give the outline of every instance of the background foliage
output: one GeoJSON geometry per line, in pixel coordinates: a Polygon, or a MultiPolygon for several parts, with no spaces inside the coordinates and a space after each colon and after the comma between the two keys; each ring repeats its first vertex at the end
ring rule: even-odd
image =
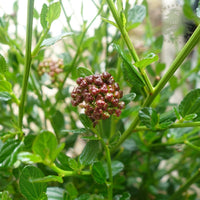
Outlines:
{"type": "MultiPolygon", "coordinates": [[[[64,1],[51,1],[45,2],[40,10],[34,9],[34,0],[29,0],[27,10],[26,43],[18,31],[19,24],[16,19],[18,12],[18,0],[13,5],[13,15],[4,13],[0,20],[0,122],[0,199],[4,200],[15,199],[26,199],[30,200],[43,199],[91,200],[110,199],[121,200],[136,199],[140,200],[159,199],[176,199],[199,200],[199,171],[200,97],[199,81],[200,51],[198,43],[200,33],[199,26],[192,37],[177,55],[169,68],[160,59],[165,38],[160,31],[154,28],[150,19],[147,0],[140,4],[129,1],[124,2],[117,0],[114,5],[112,0],[102,1],[92,1],[99,12],[89,21],[83,20],[79,31],[73,29],[71,25],[71,18],[68,14],[64,1]],[[125,94],[122,100],[127,105],[119,117],[113,116],[103,121],[94,128],[89,118],[77,107],[72,107],[70,94],[78,77],[102,72],[109,71],[125,94]],[[59,17],[62,11],[67,19],[63,23],[62,32],[57,36],[51,37],[51,26],[59,17]],[[145,30],[140,37],[143,42],[143,47],[134,48],[134,35],[130,37],[132,30],[141,27],[145,30]],[[100,15],[101,19],[99,26],[94,30],[93,36],[88,34],[92,24],[100,15]],[[177,104],[170,101],[171,97],[178,91],[184,96],[177,104]],[[51,46],[58,42],[62,51],[58,53],[51,46]],[[15,31],[11,32],[10,27],[14,25],[15,31]],[[197,49],[190,54],[195,44],[197,49]],[[179,68],[178,76],[173,74],[179,68]],[[32,19],[37,22],[32,27],[32,19]],[[8,47],[8,52],[3,49],[8,47]],[[42,31],[38,31],[41,25],[42,31]]],[[[199,7],[193,12],[189,1],[185,0],[183,7],[185,20],[199,24],[199,7]]],[[[177,30],[177,35],[183,35],[183,30],[177,30]]],[[[81,12],[89,12],[84,10],[84,0],[81,12]]]]}

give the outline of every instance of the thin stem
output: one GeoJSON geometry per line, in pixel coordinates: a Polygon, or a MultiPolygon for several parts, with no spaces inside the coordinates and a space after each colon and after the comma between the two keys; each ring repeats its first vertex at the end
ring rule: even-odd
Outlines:
{"type": "Polygon", "coordinates": [[[101,136],[100,132],[99,134],[98,131],[96,129],[92,128],[91,130],[96,134],[100,141],[105,151],[106,155],[107,164],[108,168],[109,180],[109,182],[107,182],[108,196],[108,200],[112,200],[113,198],[113,179],[112,172],[111,157],[110,150],[108,146],[107,144],[106,146],[106,144],[101,136]]]}
{"type": "MultiPolygon", "coordinates": [[[[180,66],[184,60],[190,53],[199,40],[200,38],[200,25],[198,25],[198,26],[188,41],[179,53],[172,64],[168,70],[157,85],[154,90],[152,94],[147,97],[142,107],[146,107],[150,106],[153,101],[156,97],[161,91],[165,86],[169,80],[180,66]]],[[[135,128],[139,123],[139,115],[137,115],[130,125],[122,135],[122,136],[114,148],[112,149],[113,151],[121,145],[125,140],[125,139],[129,137],[129,136],[135,128]]]]}
{"type": "Polygon", "coordinates": [[[45,30],[44,30],[39,40],[34,49],[35,50],[33,50],[31,55],[33,56],[31,57],[35,57],[40,50],[41,46],[41,45],[49,31],[50,27],[49,27],[45,30]]]}
{"type": "MultiPolygon", "coordinates": [[[[148,145],[148,147],[152,148],[153,147],[158,147],[171,146],[179,144],[184,144],[185,143],[185,139],[180,139],[182,140],[179,139],[177,140],[176,140],[172,142],[161,143],[153,144],[148,145]]],[[[187,139],[187,141],[195,141],[200,139],[200,138],[199,134],[198,136],[195,136],[187,139]]]]}
{"type": "Polygon", "coordinates": [[[34,0],[28,0],[27,13],[27,22],[26,39],[26,43],[25,60],[25,68],[23,81],[22,90],[21,99],[19,107],[19,128],[22,129],[22,124],[24,112],[24,106],[27,92],[28,80],[30,71],[31,63],[31,54],[32,36],[32,30],[33,16],[34,4],[34,0]]]}
{"type": "Polygon", "coordinates": [[[198,127],[200,126],[200,122],[187,122],[185,123],[175,123],[164,129],[162,128],[158,128],[154,129],[148,128],[144,126],[139,126],[134,129],[133,132],[144,131],[160,131],[173,128],[179,128],[194,127],[198,127]]]}
{"type": "Polygon", "coordinates": [[[78,172],[74,171],[66,171],[59,168],[53,163],[54,164],[52,164],[49,166],[50,168],[61,176],[64,177],[64,176],[68,176],[83,175],[91,175],[91,172],[89,171],[82,171],[78,172]]]}
{"type": "MultiPolygon", "coordinates": [[[[117,11],[113,2],[113,0],[107,0],[107,4],[108,4],[111,11],[116,22],[124,40],[134,61],[137,62],[140,60],[133,45],[126,29],[124,24],[123,24],[119,15],[117,11]]],[[[145,71],[143,69],[142,71],[138,68],[139,71],[142,76],[144,81],[145,81],[146,85],[146,86],[148,89],[149,93],[152,93],[153,89],[153,87],[145,71]]]]}
{"type": "Polygon", "coordinates": [[[184,192],[194,183],[200,178],[200,170],[199,168],[197,172],[196,170],[196,173],[192,176],[181,186],[180,187],[169,199],[170,200],[176,200],[180,198],[182,193],[184,192]]]}
{"type": "Polygon", "coordinates": [[[185,141],[184,142],[184,143],[193,149],[197,151],[200,151],[200,147],[197,146],[193,144],[187,140],[185,141]]]}
{"type": "MultiPolygon", "coordinates": [[[[79,55],[81,51],[81,47],[86,34],[89,28],[95,20],[102,10],[103,6],[103,4],[102,4],[100,9],[99,10],[97,14],[92,20],[87,27],[83,30],[79,44],[75,55],[73,60],[72,61],[68,70],[66,73],[63,81],[59,87],[58,94],[61,94],[62,92],[62,90],[67,79],[73,67],[77,67],[75,65],[77,61],[79,55]]],[[[66,19],[67,17],[67,16],[64,8],[62,4],[62,1],[60,0],[61,6],[65,14],[66,19]]],[[[59,98],[58,98],[55,104],[56,106],[59,100],[59,98]]]]}

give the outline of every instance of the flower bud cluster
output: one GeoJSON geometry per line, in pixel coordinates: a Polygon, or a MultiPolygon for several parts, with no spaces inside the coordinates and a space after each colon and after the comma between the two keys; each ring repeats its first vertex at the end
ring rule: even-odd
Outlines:
{"type": "Polygon", "coordinates": [[[123,93],[120,89],[119,85],[114,80],[112,76],[108,72],[104,72],[101,74],[97,74],[84,77],[79,77],[76,82],[77,82],[78,86],[74,88],[71,94],[72,100],[71,102],[73,106],[77,106],[79,105],[80,107],[85,109],[85,113],[93,122],[93,127],[97,124],[99,120],[103,119],[104,120],[108,118],[113,114],[120,117],[121,111],[125,106],[125,103],[119,99],[123,97],[123,93]]]}
{"type": "Polygon", "coordinates": [[[54,61],[51,59],[47,59],[43,61],[39,64],[38,69],[38,74],[41,76],[46,73],[51,77],[51,82],[53,83],[60,82],[63,80],[61,79],[60,79],[59,75],[63,72],[64,64],[63,66],[63,61],[62,59],[58,59],[58,61],[54,61]]]}

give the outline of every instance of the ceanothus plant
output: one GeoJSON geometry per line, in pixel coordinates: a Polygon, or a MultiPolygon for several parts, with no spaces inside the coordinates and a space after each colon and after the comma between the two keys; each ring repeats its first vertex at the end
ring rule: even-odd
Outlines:
{"type": "Polygon", "coordinates": [[[160,58],[160,53],[164,53],[162,48],[165,38],[161,32],[151,24],[147,0],[143,0],[140,5],[137,1],[107,0],[103,1],[95,0],[91,1],[98,13],[88,21],[84,17],[86,1],[82,1],[81,11],[82,23],[79,30],[75,30],[73,24],[73,15],[69,14],[69,8],[63,0],[56,1],[52,0],[44,1],[42,7],[37,10],[33,0],[27,0],[27,19],[25,43],[20,31],[21,25],[18,19],[20,1],[16,0],[13,4],[13,14],[4,13],[0,18],[0,83],[0,199],[5,200],[15,199],[26,200],[47,200],[150,200],[157,199],[170,200],[185,199],[196,200],[200,198],[195,188],[200,187],[199,179],[200,175],[199,145],[200,133],[200,99],[199,78],[200,52],[199,41],[200,37],[199,12],[200,6],[195,14],[188,1],[184,1],[183,12],[186,17],[195,22],[197,27],[187,42],[180,50],[168,69],[160,58]],[[51,33],[53,23],[59,18],[62,12],[65,19],[62,23],[62,33],[54,37],[51,33]],[[131,30],[141,25],[145,31],[140,35],[141,41],[141,46],[135,46],[135,37],[131,30]],[[171,103],[170,98],[177,89],[181,90],[183,97],[179,103],[171,103]],[[191,53],[196,45],[197,53],[196,67],[191,61],[191,53]],[[100,23],[94,30],[93,36],[88,33],[94,23],[100,15],[100,23]],[[179,75],[174,74],[179,68],[179,75]],[[191,187],[193,183],[198,187],[191,187]]]}

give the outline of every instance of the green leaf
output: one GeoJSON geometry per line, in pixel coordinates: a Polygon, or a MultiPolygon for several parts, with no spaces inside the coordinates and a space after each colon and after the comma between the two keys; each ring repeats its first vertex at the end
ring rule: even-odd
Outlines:
{"type": "Polygon", "coordinates": [[[9,39],[7,38],[7,34],[5,29],[4,28],[0,26],[0,43],[5,44],[9,44],[9,39]]]}
{"type": "Polygon", "coordinates": [[[95,160],[99,152],[99,141],[93,140],[89,140],[91,141],[88,141],[85,147],[79,157],[79,160],[82,165],[88,165],[92,164],[95,160]]]}
{"type": "Polygon", "coordinates": [[[46,20],[48,11],[48,6],[44,3],[42,7],[42,9],[40,15],[40,22],[44,30],[45,29],[47,28],[47,18],[46,20]]]}
{"type": "Polygon", "coordinates": [[[106,173],[103,166],[101,162],[95,162],[92,166],[92,176],[95,181],[100,184],[104,184],[106,181],[106,173]]]}
{"type": "Polygon", "coordinates": [[[23,143],[23,142],[16,140],[12,139],[12,140],[7,141],[4,143],[3,144],[0,148],[0,166],[9,167],[13,166],[13,165],[17,160],[17,156],[21,147],[22,147],[23,143]]]}
{"type": "Polygon", "coordinates": [[[12,91],[12,87],[11,83],[5,80],[0,80],[0,92],[1,92],[5,91],[11,93],[12,91]]]}
{"type": "Polygon", "coordinates": [[[103,17],[101,19],[107,23],[108,23],[114,26],[118,29],[118,25],[114,22],[103,17]]]}
{"type": "Polygon", "coordinates": [[[65,124],[65,122],[63,113],[58,110],[54,111],[54,113],[51,117],[51,123],[55,132],[56,133],[60,133],[63,128],[64,130],[65,124]]]}
{"type": "Polygon", "coordinates": [[[125,53],[118,44],[113,43],[113,46],[117,51],[121,57],[123,61],[123,65],[122,68],[124,76],[124,78],[130,85],[131,86],[133,87],[137,87],[141,88],[145,86],[143,85],[145,85],[141,76],[138,72],[133,66],[131,62],[128,58],[125,53]]]}
{"type": "Polygon", "coordinates": [[[29,152],[21,152],[18,154],[18,158],[17,156],[18,160],[20,160],[22,162],[29,164],[38,163],[42,162],[42,160],[40,156],[36,154],[33,154],[29,152]]]}
{"type": "Polygon", "coordinates": [[[55,187],[48,187],[47,190],[46,195],[47,193],[48,199],[49,200],[63,200],[64,198],[64,190],[63,188],[55,187]]]}
{"type": "Polygon", "coordinates": [[[9,71],[8,70],[8,66],[4,57],[0,54],[0,73],[5,74],[5,72],[9,71]]]}
{"type": "Polygon", "coordinates": [[[53,175],[48,175],[50,176],[47,176],[39,178],[34,178],[30,180],[32,183],[40,183],[53,182],[51,181],[56,182],[63,183],[63,181],[62,177],[53,175]]]}
{"type": "Polygon", "coordinates": [[[0,101],[9,101],[11,98],[12,100],[12,98],[8,92],[0,92],[0,101]]]}
{"type": "Polygon", "coordinates": [[[61,7],[59,2],[56,2],[54,3],[49,6],[48,12],[46,18],[47,22],[49,23],[49,27],[51,26],[52,22],[58,18],[59,18],[61,11],[61,7]]]}
{"type": "Polygon", "coordinates": [[[35,8],[34,7],[33,14],[33,15],[35,19],[39,19],[40,15],[39,17],[39,14],[35,8]]]}
{"type": "Polygon", "coordinates": [[[157,125],[158,121],[158,117],[157,113],[153,108],[149,107],[147,107],[143,108],[143,109],[139,111],[139,116],[141,121],[145,126],[149,128],[153,128],[157,125]]]}
{"type": "MultiPolygon", "coordinates": [[[[115,176],[116,175],[124,169],[124,164],[121,162],[116,160],[111,162],[112,172],[112,176],[115,176]]],[[[108,178],[109,177],[108,168],[107,164],[104,164],[104,168],[106,172],[106,177],[108,178]]]]}
{"type": "Polygon", "coordinates": [[[160,115],[159,124],[160,128],[165,128],[169,127],[172,123],[174,123],[177,118],[175,113],[174,110],[170,110],[170,111],[165,112],[160,115]]]}
{"type": "Polygon", "coordinates": [[[78,170],[78,163],[74,158],[70,158],[69,156],[68,161],[69,167],[74,170],[78,170]]]}
{"type": "Polygon", "coordinates": [[[179,111],[181,115],[183,118],[187,115],[192,114],[197,114],[197,118],[199,118],[200,116],[200,89],[195,89],[191,91],[190,91],[184,98],[181,102],[179,106],[179,111]]]}
{"type": "Polygon", "coordinates": [[[68,193],[71,199],[75,199],[78,195],[78,192],[76,188],[72,182],[68,182],[66,186],[67,193],[68,193]]]}
{"type": "Polygon", "coordinates": [[[44,175],[40,169],[33,166],[26,166],[22,171],[19,182],[19,185],[21,193],[29,200],[32,200],[41,199],[41,198],[46,191],[47,186],[46,183],[34,183],[30,181],[37,178],[41,178],[45,176],[44,175]]]}
{"type": "Polygon", "coordinates": [[[58,145],[56,137],[54,134],[48,131],[42,131],[35,139],[33,143],[32,149],[34,153],[39,155],[42,159],[43,161],[48,162],[53,162],[55,159],[58,153],[56,150],[58,145]]]}
{"type": "Polygon", "coordinates": [[[184,117],[184,120],[189,121],[195,119],[197,116],[197,114],[193,113],[195,114],[189,114],[184,117]]]}
{"type": "Polygon", "coordinates": [[[129,29],[137,27],[144,19],[146,16],[146,7],[142,5],[135,5],[133,8],[128,11],[127,23],[127,27],[128,31],[129,29]]]}
{"type": "Polygon", "coordinates": [[[190,4],[190,1],[186,2],[188,1],[185,1],[183,7],[183,12],[185,16],[186,17],[191,20],[196,21],[198,21],[198,18],[195,14],[195,13],[192,8],[190,4]]]}
{"type": "Polygon", "coordinates": [[[119,130],[118,132],[114,134],[111,138],[109,142],[109,148],[113,149],[111,148],[114,147],[118,142],[121,136],[121,134],[119,130]]]}
{"type": "Polygon", "coordinates": [[[135,63],[134,65],[139,68],[142,69],[146,68],[147,66],[156,61],[159,59],[158,55],[153,54],[155,53],[151,53],[149,54],[143,59],[135,63]]]}
{"type": "Polygon", "coordinates": [[[125,102],[126,106],[128,104],[132,101],[133,101],[136,96],[136,94],[134,93],[130,93],[125,95],[119,100],[125,102]]]}
{"type": "Polygon", "coordinates": [[[86,128],[91,128],[92,126],[92,122],[90,118],[86,115],[84,114],[80,114],[79,117],[80,120],[85,127],[86,128]]]}
{"type": "Polygon", "coordinates": [[[66,32],[64,33],[63,33],[57,36],[45,39],[42,43],[40,47],[43,48],[41,47],[45,47],[50,46],[54,44],[65,37],[70,36],[74,33],[70,32],[66,32]]]}
{"type": "Polygon", "coordinates": [[[78,77],[84,77],[88,76],[93,75],[93,72],[87,68],[85,67],[78,67],[77,70],[78,77]]]}

